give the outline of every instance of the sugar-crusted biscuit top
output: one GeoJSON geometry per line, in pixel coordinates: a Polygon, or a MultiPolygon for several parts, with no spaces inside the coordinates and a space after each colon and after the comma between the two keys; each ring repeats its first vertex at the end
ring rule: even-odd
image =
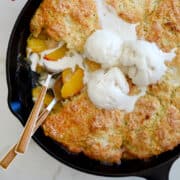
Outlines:
{"type": "Polygon", "coordinates": [[[69,49],[74,49],[80,51],[82,50],[85,42],[87,38],[93,31],[99,27],[97,12],[95,2],[91,0],[72,0],[68,1],[56,0],[44,0],[36,12],[31,22],[30,27],[32,33],[36,38],[43,30],[52,38],[57,41],[61,41],[61,40],[66,42],[69,49]]]}

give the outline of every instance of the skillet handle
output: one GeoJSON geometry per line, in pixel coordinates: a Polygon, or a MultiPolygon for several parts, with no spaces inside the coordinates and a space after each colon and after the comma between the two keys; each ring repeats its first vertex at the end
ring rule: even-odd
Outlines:
{"type": "Polygon", "coordinates": [[[169,173],[173,163],[174,163],[175,160],[174,159],[167,162],[167,163],[159,167],[154,168],[146,171],[143,173],[142,177],[146,178],[148,180],[169,180],[169,173]]]}

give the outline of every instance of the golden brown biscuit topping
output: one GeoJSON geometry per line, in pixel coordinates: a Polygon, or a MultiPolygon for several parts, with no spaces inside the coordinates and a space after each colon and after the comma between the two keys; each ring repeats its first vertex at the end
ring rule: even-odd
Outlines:
{"type": "Polygon", "coordinates": [[[36,37],[44,30],[50,37],[57,41],[61,41],[62,40],[66,42],[69,49],[75,49],[81,51],[87,38],[93,31],[99,27],[97,14],[95,2],[91,0],[73,0],[69,1],[55,0],[44,0],[41,4],[39,8],[36,12],[31,22],[30,26],[32,34],[36,37]]]}
{"type": "Polygon", "coordinates": [[[165,51],[169,51],[173,48],[178,47],[180,46],[180,1],[178,0],[163,0],[158,3],[158,4],[154,11],[146,17],[144,19],[137,28],[137,30],[138,36],[152,42],[156,42],[159,47],[165,51]]]}

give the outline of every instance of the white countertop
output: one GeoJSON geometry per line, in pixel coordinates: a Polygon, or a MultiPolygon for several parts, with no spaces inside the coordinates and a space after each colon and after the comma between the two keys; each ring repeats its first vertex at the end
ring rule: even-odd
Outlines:
{"type": "MultiPolygon", "coordinates": [[[[12,165],[7,171],[0,171],[0,180],[9,180],[13,179],[22,180],[26,179],[27,180],[85,180],[113,180],[114,178],[99,177],[86,174],[72,169],[55,160],[32,141],[29,149],[26,155],[18,157],[12,165]]],[[[6,50],[9,37],[11,31],[17,17],[21,9],[27,0],[17,0],[13,1],[9,0],[0,0],[0,112],[1,116],[0,121],[0,158],[12,146],[14,142],[16,142],[21,132],[22,128],[20,123],[10,112],[7,105],[7,91],[5,73],[5,62],[6,50]]],[[[180,180],[180,159],[174,164],[170,174],[170,180],[180,180]]],[[[130,177],[128,178],[117,178],[120,180],[140,180],[141,178],[130,177]]]]}

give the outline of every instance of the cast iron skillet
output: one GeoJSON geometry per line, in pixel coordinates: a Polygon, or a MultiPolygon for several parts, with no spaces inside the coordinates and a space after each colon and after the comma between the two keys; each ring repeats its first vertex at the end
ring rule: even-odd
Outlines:
{"type": "MultiPolygon", "coordinates": [[[[121,165],[106,165],[94,160],[88,158],[82,154],[72,154],[68,152],[61,146],[49,138],[44,136],[42,129],[39,129],[33,138],[45,151],[58,160],[71,167],[87,173],[104,176],[118,177],[131,176],[135,176],[144,177],[150,180],[168,180],[169,171],[172,164],[180,155],[180,146],[177,147],[172,151],[162,154],[147,161],[138,160],[122,161],[121,165]]],[[[20,121],[24,125],[30,112],[33,105],[31,94],[31,90],[35,80],[36,80],[36,76],[31,72],[28,64],[23,61],[23,59],[25,56],[26,40],[29,34],[29,24],[32,17],[35,11],[38,7],[41,1],[42,0],[29,0],[23,9],[18,18],[16,22],[10,38],[7,54],[7,62],[6,66],[7,74],[7,81],[9,93],[8,94],[8,104],[11,111],[20,121]]]]}

